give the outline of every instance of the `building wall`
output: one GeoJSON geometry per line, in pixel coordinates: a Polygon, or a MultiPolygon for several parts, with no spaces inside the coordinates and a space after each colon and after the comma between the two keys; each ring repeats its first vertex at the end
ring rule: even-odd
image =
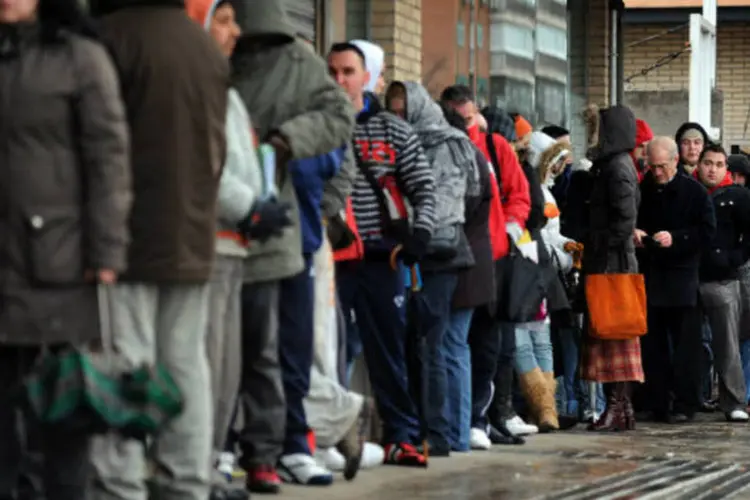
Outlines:
{"type": "Polygon", "coordinates": [[[486,99],[489,75],[489,13],[488,2],[481,0],[430,0],[422,10],[422,43],[423,65],[422,81],[435,97],[446,87],[459,82],[470,85],[480,97],[486,99]],[[476,32],[477,47],[476,52],[472,51],[473,38],[472,29],[473,25],[476,32]],[[459,22],[462,26],[463,39],[459,40],[459,22]]]}
{"type": "MultiPolygon", "coordinates": [[[[721,114],[723,121],[722,137],[724,144],[750,144],[750,57],[750,23],[723,23],[718,25],[717,42],[717,89],[721,92],[723,99],[723,108],[721,114]]],[[[689,89],[689,52],[686,52],[669,64],[653,70],[646,75],[634,77],[625,90],[648,91],[656,90],[669,91],[680,91],[689,89]]],[[[625,75],[634,75],[667,54],[684,49],[689,39],[689,33],[686,29],[674,33],[668,34],[625,51],[625,75]]],[[[636,25],[624,25],[625,45],[645,38],[662,33],[674,25],[636,25]]],[[[674,131],[660,130],[654,132],[672,135],[674,131]]],[[[687,108],[688,102],[683,104],[687,108]]]]}

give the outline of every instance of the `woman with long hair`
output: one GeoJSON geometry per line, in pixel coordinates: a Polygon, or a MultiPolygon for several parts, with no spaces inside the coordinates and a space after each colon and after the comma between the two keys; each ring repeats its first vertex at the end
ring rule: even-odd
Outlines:
{"type": "Polygon", "coordinates": [[[0,499],[18,498],[30,440],[42,457],[41,478],[45,492],[43,496],[50,500],[78,500],[86,498],[86,486],[89,480],[89,441],[87,433],[39,425],[31,416],[20,417],[19,386],[41,355],[69,346],[78,346],[100,337],[96,284],[112,284],[124,267],[128,239],[127,222],[130,203],[130,187],[127,128],[115,70],[104,48],[95,39],[94,30],[75,0],[5,0],[0,3],[0,156],[0,363],[0,499]]]}

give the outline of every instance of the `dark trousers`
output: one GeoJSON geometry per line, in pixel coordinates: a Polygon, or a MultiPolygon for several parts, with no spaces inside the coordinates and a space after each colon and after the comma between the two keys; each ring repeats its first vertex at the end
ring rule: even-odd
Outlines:
{"type": "Polygon", "coordinates": [[[311,454],[307,438],[308,428],[303,400],[308,395],[310,384],[310,374],[313,362],[314,350],[314,278],[312,272],[312,257],[305,256],[305,270],[298,275],[281,281],[280,288],[279,323],[280,360],[282,369],[282,377],[286,402],[286,435],[284,443],[284,454],[311,454]]]}
{"type": "Polygon", "coordinates": [[[659,416],[663,416],[672,411],[693,415],[698,409],[701,403],[701,390],[703,370],[703,356],[702,334],[703,320],[699,307],[648,307],[648,334],[642,338],[643,363],[645,374],[645,396],[651,410],[659,416]],[[674,407],[670,408],[671,394],[674,394],[674,407]]]}
{"type": "Polygon", "coordinates": [[[414,443],[419,438],[420,428],[415,405],[409,390],[406,357],[406,310],[404,278],[400,273],[391,269],[389,263],[376,261],[338,263],[336,273],[340,301],[347,318],[351,323],[352,315],[348,313],[353,311],[356,325],[347,324],[347,332],[355,326],[360,337],[370,380],[383,426],[383,444],[400,443],[414,443]]]}
{"type": "Polygon", "coordinates": [[[263,465],[275,465],[282,452],[286,421],[286,408],[279,356],[279,281],[243,285],[242,293],[242,372],[239,401],[243,415],[243,426],[238,436],[241,453],[241,464],[245,469],[263,465]]]}
{"type": "MultiPolygon", "coordinates": [[[[514,362],[516,351],[515,323],[502,322],[500,328],[500,346],[495,377],[493,382],[494,390],[493,402],[489,412],[490,420],[498,425],[516,415],[514,403],[514,362]]],[[[523,397],[519,397],[518,405],[523,408],[526,402],[523,397]]],[[[516,393],[520,396],[520,390],[516,393]]]]}
{"type": "Polygon", "coordinates": [[[471,354],[472,388],[472,428],[486,429],[488,424],[487,413],[493,398],[494,391],[493,384],[497,367],[501,345],[501,330],[500,323],[491,314],[488,307],[480,307],[475,310],[469,332],[469,343],[471,354]]]}
{"type": "Polygon", "coordinates": [[[85,499],[91,475],[89,456],[89,436],[47,430],[35,425],[28,417],[22,414],[16,402],[17,392],[22,377],[31,369],[40,350],[36,347],[0,346],[0,500],[44,498],[48,500],[78,500],[85,499]],[[41,495],[42,486],[45,493],[41,495]]]}
{"type": "Polygon", "coordinates": [[[412,298],[412,304],[415,309],[416,328],[419,336],[426,339],[425,369],[421,372],[427,374],[427,408],[423,409],[427,423],[428,437],[431,446],[441,450],[450,450],[451,446],[449,438],[450,424],[444,411],[447,391],[447,367],[444,348],[444,339],[450,324],[452,299],[458,282],[457,273],[427,273],[423,273],[423,289],[412,298]]]}

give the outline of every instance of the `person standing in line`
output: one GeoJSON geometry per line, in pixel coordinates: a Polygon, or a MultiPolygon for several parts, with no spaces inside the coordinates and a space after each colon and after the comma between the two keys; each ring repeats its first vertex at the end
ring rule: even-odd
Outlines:
{"type": "MultiPolygon", "coordinates": [[[[161,362],[171,373],[184,396],[184,410],[158,437],[152,450],[157,467],[149,483],[159,496],[192,500],[204,500],[209,497],[213,429],[211,383],[205,344],[209,306],[208,284],[215,255],[216,197],[226,152],[225,128],[229,79],[228,63],[215,41],[185,14],[184,3],[171,0],[98,0],[91,7],[99,17],[99,28],[119,71],[132,139],[131,148],[134,201],[129,222],[132,240],[128,251],[127,270],[118,284],[109,289],[116,348],[130,367],[161,362]]],[[[92,457],[96,475],[92,497],[96,500],[145,500],[149,494],[144,443],[112,434],[95,438],[92,457]]]]}
{"type": "MultiPolygon", "coordinates": [[[[245,415],[249,417],[240,433],[241,466],[248,471],[247,486],[252,491],[278,492],[280,478],[288,482],[305,485],[329,485],[334,480],[331,472],[319,465],[312,456],[307,437],[309,429],[304,404],[309,388],[314,352],[314,284],[313,255],[321,246],[323,234],[321,207],[325,185],[335,181],[351,138],[355,115],[346,96],[329,77],[322,59],[297,37],[281,2],[273,0],[232,0],[242,32],[232,59],[234,84],[252,117],[260,140],[274,147],[276,155],[276,173],[280,200],[291,205],[292,224],[280,237],[252,247],[245,268],[245,302],[243,307],[248,323],[243,336],[249,339],[244,358],[248,367],[241,383],[241,398],[245,415]],[[286,408],[283,414],[278,386],[274,380],[278,371],[270,353],[275,338],[277,343],[286,408]],[[269,361],[260,363],[259,353],[269,361]]],[[[349,453],[358,454],[361,448],[353,447],[349,453]]]]}
{"type": "Polygon", "coordinates": [[[0,211],[0,342],[0,499],[43,498],[50,500],[79,500],[87,497],[90,477],[90,436],[82,432],[62,432],[39,424],[21,409],[18,399],[19,384],[34,369],[41,353],[99,341],[101,334],[96,285],[113,286],[126,268],[126,255],[130,238],[127,223],[132,200],[128,128],[115,67],[76,0],[10,0],[0,3],[0,149],[3,153],[0,193],[2,204],[0,211]],[[40,468],[28,467],[30,455],[38,451],[42,462],[40,468]]]}

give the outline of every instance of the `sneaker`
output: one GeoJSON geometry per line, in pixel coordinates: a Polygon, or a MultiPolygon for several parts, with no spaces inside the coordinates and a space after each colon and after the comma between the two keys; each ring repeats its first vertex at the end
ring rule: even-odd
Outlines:
{"type": "MultiPolygon", "coordinates": [[[[344,471],[346,461],[339,451],[332,447],[323,449],[316,450],[314,457],[320,465],[328,469],[336,472],[340,472],[344,471]]],[[[362,458],[360,464],[360,469],[367,469],[382,465],[385,457],[384,449],[375,443],[365,442],[363,447],[362,458]]]]}
{"type": "Polygon", "coordinates": [[[364,447],[365,437],[369,429],[373,412],[373,404],[371,399],[365,397],[358,417],[342,440],[336,446],[337,451],[345,458],[346,462],[343,471],[344,478],[348,481],[354,479],[360,467],[364,447]]]}
{"type": "Polygon", "coordinates": [[[750,419],[750,415],[742,409],[736,409],[725,415],[728,422],[746,422],[750,419]]]}
{"type": "Polygon", "coordinates": [[[525,422],[517,415],[512,418],[505,421],[505,425],[508,430],[512,435],[517,436],[525,436],[533,434],[537,434],[539,430],[536,426],[529,424],[525,422]]]}
{"type": "Polygon", "coordinates": [[[236,458],[234,454],[230,452],[221,452],[218,456],[216,462],[215,468],[228,482],[232,481],[235,468],[236,458]]]}
{"type": "Polygon", "coordinates": [[[492,443],[486,432],[480,429],[476,428],[472,428],[470,431],[470,445],[472,450],[490,450],[492,443]]]}
{"type": "Polygon", "coordinates": [[[311,486],[330,486],[333,482],[333,476],[330,470],[320,466],[312,456],[305,454],[300,453],[296,454],[284,455],[279,458],[278,473],[282,481],[292,484],[311,486]]]}
{"type": "Polygon", "coordinates": [[[395,465],[415,467],[427,467],[427,458],[417,450],[413,445],[405,443],[393,443],[385,446],[384,451],[384,464],[391,465],[395,465]]]}
{"type": "Polygon", "coordinates": [[[247,472],[246,485],[248,490],[255,493],[263,493],[276,494],[280,492],[281,486],[281,480],[275,468],[269,465],[263,465],[250,468],[247,472]]]}
{"type": "Polygon", "coordinates": [[[211,490],[209,500],[248,500],[249,496],[248,492],[243,489],[231,489],[214,486],[211,490]]]}

